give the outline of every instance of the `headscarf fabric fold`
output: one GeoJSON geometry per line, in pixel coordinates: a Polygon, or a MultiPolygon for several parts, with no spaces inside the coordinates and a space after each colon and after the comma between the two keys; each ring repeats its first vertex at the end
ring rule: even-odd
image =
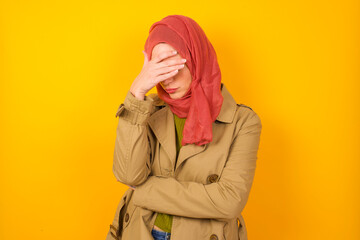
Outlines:
{"type": "Polygon", "coordinates": [[[190,87],[185,95],[178,99],[172,99],[159,82],[156,86],[159,98],[168,104],[172,112],[181,118],[186,118],[181,145],[191,144],[202,145],[211,142],[213,137],[212,132],[212,124],[216,119],[220,111],[223,101],[223,97],[221,93],[221,72],[219,67],[215,50],[202,29],[194,20],[186,16],[180,15],[169,15],[159,21],[151,25],[144,49],[150,61],[154,46],[159,43],[164,42],[172,46],[186,61],[187,66],[191,72],[192,80],[190,87]]]}

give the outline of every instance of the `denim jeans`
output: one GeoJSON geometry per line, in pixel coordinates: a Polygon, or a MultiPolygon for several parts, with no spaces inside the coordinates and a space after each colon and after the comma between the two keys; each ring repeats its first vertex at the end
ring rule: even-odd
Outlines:
{"type": "Polygon", "coordinates": [[[154,236],[154,240],[170,240],[171,233],[159,231],[155,229],[152,229],[152,233],[151,231],[153,238],[154,236]]]}

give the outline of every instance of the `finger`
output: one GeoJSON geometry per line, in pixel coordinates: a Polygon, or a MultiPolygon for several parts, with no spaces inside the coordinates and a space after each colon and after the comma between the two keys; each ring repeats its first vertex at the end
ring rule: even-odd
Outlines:
{"type": "Polygon", "coordinates": [[[154,58],[154,62],[156,63],[160,62],[165,59],[172,56],[174,56],[178,53],[175,51],[168,51],[164,52],[158,55],[154,58]]]}
{"type": "Polygon", "coordinates": [[[130,186],[128,187],[134,190],[135,190],[135,188],[129,185],[126,186],[130,186]]]}
{"type": "Polygon", "coordinates": [[[148,61],[148,57],[145,51],[142,51],[144,55],[144,65],[148,63],[149,59],[148,61]]]}
{"type": "Polygon", "coordinates": [[[156,79],[155,77],[155,82],[158,83],[163,81],[177,74],[179,70],[177,69],[173,71],[172,72],[161,75],[159,75],[156,79]]]}
{"type": "Polygon", "coordinates": [[[166,67],[177,65],[185,64],[186,60],[186,59],[181,58],[177,58],[175,59],[168,59],[161,62],[157,63],[154,65],[154,69],[160,69],[166,67]]]}
{"type": "Polygon", "coordinates": [[[156,75],[161,75],[169,73],[178,69],[179,70],[184,68],[185,64],[184,63],[180,63],[182,64],[171,66],[169,66],[161,68],[154,70],[155,75],[158,76],[156,75]]]}

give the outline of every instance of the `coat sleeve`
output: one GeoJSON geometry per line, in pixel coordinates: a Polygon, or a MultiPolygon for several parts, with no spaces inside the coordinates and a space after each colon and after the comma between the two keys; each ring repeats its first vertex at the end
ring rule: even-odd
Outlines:
{"type": "Polygon", "coordinates": [[[150,116],[153,109],[153,99],[146,96],[144,100],[142,100],[135,98],[129,90],[124,101],[119,107],[115,116],[119,118],[118,121],[113,159],[113,172],[117,180],[122,183],[128,185],[137,185],[143,183],[147,178],[151,171],[151,159],[153,155],[152,151],[154,142],[153,136],[149,132],[147,120],[150,116]]]}
{"type": "Polygon", "coordinates": [[[226,219],[237,217],[242,211],[247,201],[254,177],[258,150],[262,126],[259,116],[255,113],[248,118],[236,135],[230,148],[228,158],[222,173],[218,182],[207,184],[186,181],[179,181],[172,177],[150,176],[146,182],[136,187],[133,196],[134,205],[139,206],[154,211],[168,214],[194,218],[203,218],[226,219]]]}

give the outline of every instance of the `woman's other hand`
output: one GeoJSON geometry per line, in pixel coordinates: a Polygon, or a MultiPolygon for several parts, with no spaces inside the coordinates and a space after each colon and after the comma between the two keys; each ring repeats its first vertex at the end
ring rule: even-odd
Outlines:
{"type": "Polygon", "coordinates": [[[134,190],[135,190],[136,186],[128,185],[126,186],[128,186],[134,190]]]}
{"type": "Polygon", "coordinates": [[[168,51],[164,52],[153,58],[149,62],[147,54],[143,50],[144,58],[144,64],[142,69],[139,75],[135,79],[132,84],[130,88],[130,92],[137,98],[143,100],[147,92],[149,91],[160,82],[165,80],[177,74],[179,69],[184,68],[184,62],[182,58],[164,60],[170,57],[174,56],[178,53],[173,51],[168,51]]]}

